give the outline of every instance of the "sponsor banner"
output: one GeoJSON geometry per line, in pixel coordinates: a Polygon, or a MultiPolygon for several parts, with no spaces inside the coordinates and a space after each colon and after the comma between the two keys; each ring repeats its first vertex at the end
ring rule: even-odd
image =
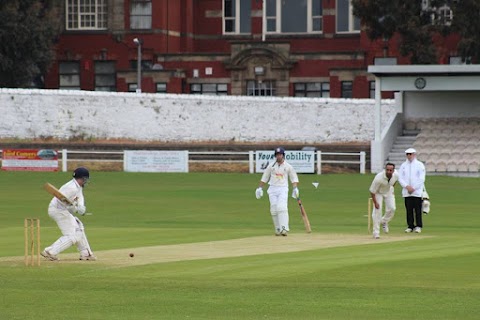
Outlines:
{"type": "Polygon", "coordinates": [[[58,154],[55,150],[49,149],[4,149],[2,156],[2,170],[7,171],[58,171],[58,154]]]}
{"type": "Polygon", "coordinates": [[[188,151],[158,151],[136,150],[126,150],[124,153],[124,171],[131,172],[188,172],[188,151]]]}
{"type": "MultiPolygon", "coordinates": [[[[315,151],[291,151],[285,150],[285,160],[294,167],[297,173],[314,173],[315,155],[315,151]]],[[[266,167],[270,164],[275,161],[274,150],[263,150],[261,151],[256,151],[255,157],[256,169],[256,173],[263,173],[266,167]]]]}

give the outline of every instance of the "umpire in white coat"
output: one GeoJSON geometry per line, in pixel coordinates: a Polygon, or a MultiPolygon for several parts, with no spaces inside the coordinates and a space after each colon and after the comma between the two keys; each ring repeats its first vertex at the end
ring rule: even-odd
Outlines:
{"type": "Polygon", "coordinates": [[[74,214],[84,215],[86,211],[85,202],[83,194],[83,188],[87,183],[89,179],[89,171],[83,167],[78,167],[73,174],[73,179],[62,186],[59,191],[74,203],[69,205],[54,197],[51,201],[48,208],[48,214],[57,224],[63,235],[50,246],[45,248],[41,255],[47,259],[54,261],[58,259],[57,255],[75,244],[80,254],[80,260],[97,260],[93,254],[86,236],[83,224],[74,214]]]}
{"type": "Polygon", "coordinates": [[[423,163],[416,159],[416,149],[410,148],[405,151],[407,160],[401,165],[399,172],[399,182],[402,187],[402,195],[405,200],[407,227],[404,232],[409,233],[413,231],[417,233],[422,232],[423,225],[422,216],[422,196],[424,188],[425,178],[425,167],[423,163]]]}
{"type": "Polygon", "coordinates": [[[263,187],[267,182],[269,185],[268,192],[270,203],[270,210],[275,230],[275,235],[280,236],[287,236],[289,229],[288,200],[288,179],[290,179],[293,188],[292,197],[297,198],[299,197],[299,191],[297,186],[299,182],[296,172],[292,166],[285,161],[285,150],[279,147],[275,149],[274,154],[277,161],[274,162],[265,169],[256,192],[256,198],[259,199],[263,196],[263,187]]]}
{"type": "Polygon", "coordinates": [[[371,197],[373,201],[373,211],[368,214],[372,214],[373,228],[373,236],[376,240],[380,238],[380,225],[381,223],[385,233],[389,233],[389,223],[393,218],[396,208],[395,201],[394,186],[398,180],[398,173],[395,169],[395,165],[392,163],[387,163],[384,170],[376,175],[369,189],[371,197]],[[385,214],[382,218],[382,205],[385,201],[385,214]]]}

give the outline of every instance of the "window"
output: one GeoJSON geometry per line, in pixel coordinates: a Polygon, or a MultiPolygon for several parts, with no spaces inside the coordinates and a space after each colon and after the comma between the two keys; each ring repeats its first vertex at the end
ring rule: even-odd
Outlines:
{"type": "Polygon", "coordinates": [[[129,83],[128,86],[128,92],[136,92],[137,90],[137,83],[129,83]]]}
{"type": "Polygon", "coordinates": [[[462,58],[461,56],[450,56],[449,59],[449,64],[453,65],[470,64],[471,64],[471,57],[462,58]]]}
{"type": "Polygon", "coordinates": [[[277,19],[278,21],[277,14],[277,5],[276,0],[267,0],[263,3],[267,6],[263,9],[266,10],[266,31],[269,32],[276,32],[279,28],[279,26],[277,26],[277,19]]]}
{"type": "Polygon", "coordinates": [[[130,29],[152,29],[152,4],[151,0],[132,0],[130,6],[130,29]]]}
{"type": "Polygon", "coordinates": [[[314,0],[313,2],[312,0],[311,19],[308,20],[311,21],[311,25],[308,29],[312,31],[313,32],[321,32],[323,28],[323,16],[322,1],[320,0],[314,0]]]}
{"type": "Polygon", "coordinates": [[[373,81],[369,81],[369,96],[371,99],[375,99],[375,89],[376,85],[374,84],[377,82],[373,81]]]}
{"type": "Polygon", "coordinates": [[[294,83],[294,97],[322,97],[326,98],[330,97],[330,86],[329,82],[314,82],[310,83],[294,83]]]}
{"type": "Polygon", "coordinates": [[[302,33],[321,32],[323,28],[323,15],[322,0],[266,0],[266,29],[268,33],[302,33]]]}
{"type": "Polygon", "coordinates": [[[453,18],[453,12],[450,7],[445,4],[442,7],[438,8],[435,17],[436,23],[440,25],[449,26],[452,24],[453,18]]]}
{"type": "Polygon", "coordinates": [[[247,93],[245,93],[249,96],[275,96],[276,92],[275,82],[273,81],[261,81],[263,82],[251,80],[247,82],[247,93]]]}
{"type": "Polygon", "coordinates": [[[307,30],[306,24],[307,20],[307,8],[306,1],[290,0],[285,1],[281,1],[280,11],[281,11],[280,17],[281,32],[286,33],[293,33],[306,32],[307,30]]]}
{"type": "Polygon", "coordinates": [[[196,83],[198,84],[191,84],[190,87],[190,93],[193,94],[217,95],[227,95],[228,93],[227,88],[227,84],[212,84],[208,83],[200,84],[196,83]]]}
{"type": "Polygon", "coordinates": [[[223,29],[225,34],[251,33],[251,0],[223,0],[223,19],[224,25],[223,29]]]}
{"type": "Polygon", "coordinates": [[[337,6],[336,17],[337,33],[351,33],[360,31],[360,19],[353,15],[353,7],[350,0],[337,0],[336,4],[337,6]]]}
{"type": "Polygon", "coordinates": [[[67,0],[66,11],[66,30],[103,30],[107,28],[107,0],[67,0]]]}
{"type": "Polygon", "coordinates": [[[156,92],[159,93],[167,93],[167,84],[165,83],[156,83],[156,92]]]}
{"type": "MultiPolygon", "coordinates": [[[[144,70],[152,70],[153,68],[153,62],[150,60],[146,60],[142,59],[141,62],[141,69],[144,70]]],[[[137,66],[138,60],[130,60],[130,68],[136,70],[137,68],[137,66]]]]}
{"type": "Polygon", "coordinates": [[[375,57],[374,60],[374,65],[396,65],[397,63],[397,58],[393,57],[375,57]]]}
{"type": "Polygon", "coordinates": [[[111,61],[95,61],[95,91],[116,91],[116,79],[115,62],[111,61]]]}
{"type": "Polygon", "coordinates": [[[422,0],[422,12],[430,17],[431,23],[434,24],[444,26],[450,26],[453,20],[453,12],[447,2],[438,8],[434,6],[432,8],[432,1],[428,0],[422,0]]]}
{"type": "Polygon", "coordinates": [[[44,79],[43,75],[41,74],[39,74],[35,76],[34,75],[29,85],[28,84],[28,88],[36,88],[41,89],[45,88],[44,79]]]}
{"type": "Polygon", "coordinates": [[[341,97],[344,98],[352,98],[353,96],[353,82],[351,81],[342,81],[341,84],[341,97]]]}
{"type": "Polygon", "coordinates": [[[65,62],[59,62],[59,89],[74,90],[80,90],[80,63],[77,61],[69,61],[65,62]]]}

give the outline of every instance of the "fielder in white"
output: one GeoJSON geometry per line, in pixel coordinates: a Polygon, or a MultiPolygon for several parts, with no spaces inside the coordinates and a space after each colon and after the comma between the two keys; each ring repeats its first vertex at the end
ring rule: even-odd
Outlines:
{"type": "Polygon", "coordinates": [[[74,203],[73,205],[67,205],[54,197],[51,201],[48,208],[48,214],[57,224],[63,235],[50,246],[45,248],[41,255],[46,258],[53,261],[58,260],[58,254],[75,244],[80,254],[80,260],[97,260],[93,254],[86,236],[83,224],[74,214],[84,215],[86,211],[85,202],[83,194],[83,188],[87,183],[89,179],[89,171],[83,167],[78,167],[73,174],[73,179],[62,186],[59,191],[74,203]]]}
{"type": "Polygon", "coordinates": [[[376,175],[369,189],[371,197],[373,201],[372,219],[373,223],[373,236],[376,240],[380,238],[380,224],[382,224],[385,233],[389,233],[389,223],[393,218],[396,208],[395,202],[394,187],[399,177],[398,173],[395,169],[395,165],[392,163],[387,163],[384,170],[376,175]],[[385,201],[385,214],[382,218],[382,205],[385,201]]]}
{"type": "Polygon", "coordinates": [[[276,148],[274,152],[276,161],[274,162],[265,169],[256,192],[256,198],[259,199],[263,196],[263,187],[267,182],[269,185],[267,192],[269,196],[270,204],[270,210],[275,230],[275,235],[280,236],[287,236],[289,229],[288,200],[288,179],[290,179],[293,188],[292,197],[297,198],[299,197],[299,191],[297,186],[299,182],[298,177],[292,166],[285,161],[285,150],[282,148],[276,148]]]}

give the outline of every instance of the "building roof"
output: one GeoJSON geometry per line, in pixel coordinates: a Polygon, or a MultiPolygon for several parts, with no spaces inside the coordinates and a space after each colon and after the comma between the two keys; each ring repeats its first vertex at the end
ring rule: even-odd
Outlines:
{"type": "Polygon", "coordinates": [[[450,76],[471,75],[480,75],[480,65],[464,64],[462,65],[374,65],[368,66],[368,72],[380,76],[428,76],[428,75],[435,76],[446,75],[450,76]]]}

